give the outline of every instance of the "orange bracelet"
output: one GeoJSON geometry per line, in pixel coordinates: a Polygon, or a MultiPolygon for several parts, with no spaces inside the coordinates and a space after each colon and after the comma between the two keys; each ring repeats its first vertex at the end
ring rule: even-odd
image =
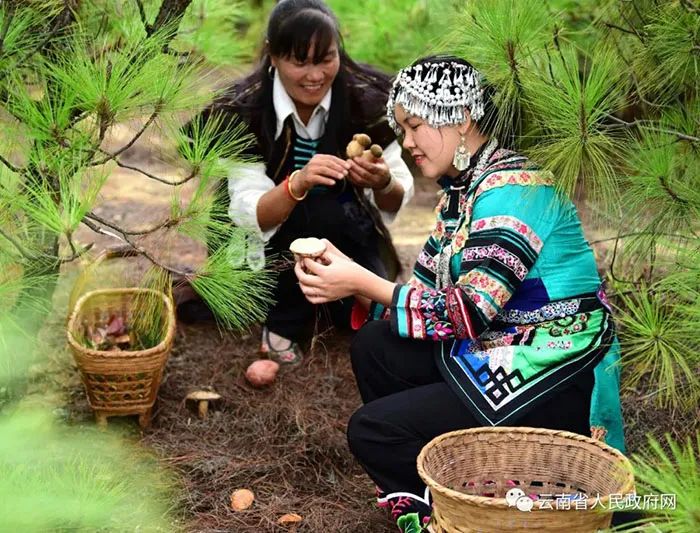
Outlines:
{"type": "Polygon", "coordinates": [[[308,190],[304,192],[304,193],[301,197],[297,197],[292,190],[292,181],[301,170],[295,170],[285,179],[287,183],[287,190],[289,194],[292,199],[298,202],[304,200],[308,194],[308,190]]]}

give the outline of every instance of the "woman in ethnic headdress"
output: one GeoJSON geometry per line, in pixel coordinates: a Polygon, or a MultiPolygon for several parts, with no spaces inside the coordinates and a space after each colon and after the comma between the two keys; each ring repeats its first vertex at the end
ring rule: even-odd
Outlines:
{"type": "Polygon", "coordinates": [[[349,447],[378,487],[380,504],[390,507],[402,530],[418,531],[430,516],[429,492],[417,474],[416,459],[423,446],[437,435],[453,430],[480,426],[513,425],[560,429],[601,438],[623,450],[622,420],[619,399],[618,346],[609,309],[606,304],[592,250],[585,239],[574,205],[555,190],[549,173],[539,169],[524,156],[499,146],[498,140],[491,135],[496,114],[490,91],[471,64],[448,56],[426,58],[398,72],[388,103],[388,119],[426,178],[437,180],[444,190],[436,208],[437,220],[407,284],[397,284],[374,275],[330,245],[323,264],[304,259],[295,269],[305,296],[315,304],[353,295],[368,304],[368,321],[358,332],[351,347],[352,365],[364,404],[351,418],[348,429],[349,447]]]}
{"type": "MultiPolygon", "coordinates": [[[[413,195],[413,179],[401,156],[395,133],[387,124],[385,107],[390,87],[390,77],[370,67],[354,62],[345,52],[336,17],[322,0],[282,0],[275,6],[270,14],[262,60],[253,73],[236,83],[199,116],[199,120],[219,119],[221,127],[229,128],[242,121],[255,136],[255,144],[249,155],[260,157],[260,163],[238,165],[231,170],[227,190],[222,190],[222,199],[234,224],[251,230],[253,235],[248,239],[248,263],[253,269],[262,267],[265,255],[278,256],[288,253],[289,244],[296,238],[309,236],[326,237],[348,256],[381,277],[395,278],[399,265],[386,225],[413,195]],[[347,159],[345,147],[356,133],[365,133],[384,149],[383,157],[372,162],[361,158],[347,159]]],[[[261,350],[282,363],[297,364],[301,358],[299,344],[315,308],[304,297],[290,268],[279,274],[264,329],[261,350]]],[[[349,322],[353,298],[329,305],[333,320],[349,322]]],[[[187,306],[180,306],[179,314],[187,318],[187,306]]],[[[210,243],[210,251],[221,243],[210,243]]]]}

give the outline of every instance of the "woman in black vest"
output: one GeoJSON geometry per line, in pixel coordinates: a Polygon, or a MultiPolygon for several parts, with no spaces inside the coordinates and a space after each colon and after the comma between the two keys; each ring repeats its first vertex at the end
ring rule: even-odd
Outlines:
{"type": "MultiPolygon", "coordinates": [[[[398,271],[398,261],[385,225],[414,193],[412,177],[401,157],[401,149],[386,121],[385,105],[390,87],[390,77],[368,66],[355,63],[344,51],[337,20],[331,10],[320,0],[283,0],[277,4],[270,15],[263,54],[259,65],[252,74],[237,82],[199,116],[204,120],[219,116],[223,128],[242,120],[256,139],[249,155],[258,156],[262,163],[236,164],[229,173],[228,190],[222,190],[222,199],[234,224],[251,230],[248,246],[248,262],[253,269],[262,267],[264,255],[284,256],[295,238],[311,236],[328,239],[360,264],[385,277],[394,278],[398,271]],[[384,156],[372,163],[358,158],[347,160],[344,151],[353,134],[363,132],[384,148],[384,156]]],[[[261,350],[282,363],[298,363],[302,357],[298,344],[314,313],[314,306],[305,299],[291,267],[279,273],[274,298],[263,332],[261,350]]],[[[348,323],[354,300],[350,298],[328,305],[333,321],[348,323]]]]}

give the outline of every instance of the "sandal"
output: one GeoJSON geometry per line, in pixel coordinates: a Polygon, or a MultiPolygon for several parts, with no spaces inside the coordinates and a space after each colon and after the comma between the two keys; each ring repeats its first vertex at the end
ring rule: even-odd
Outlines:
{"type": "Polygon", "coordinates": [[[270,338],[269,337],[270,333],[267,327],[263,326],[262,339],[260,347],[260,353],[268,355],[269,358],[277,362],[281,365],[291,366],[295,366],[301,363],[303,359],[303,353],[297,343],[290,340],[289,347],[279,350],[271,348],[270,338]]]}

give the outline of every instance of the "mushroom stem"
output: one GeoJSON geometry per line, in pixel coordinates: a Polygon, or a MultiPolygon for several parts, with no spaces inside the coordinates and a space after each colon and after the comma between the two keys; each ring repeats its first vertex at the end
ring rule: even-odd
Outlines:
{"type": "Polygon", "coordinates": [[[208,400],[200,400],[198,403],[198,411],[199,417],[203,419],[207,418],[208,410],[208,400]]]}

